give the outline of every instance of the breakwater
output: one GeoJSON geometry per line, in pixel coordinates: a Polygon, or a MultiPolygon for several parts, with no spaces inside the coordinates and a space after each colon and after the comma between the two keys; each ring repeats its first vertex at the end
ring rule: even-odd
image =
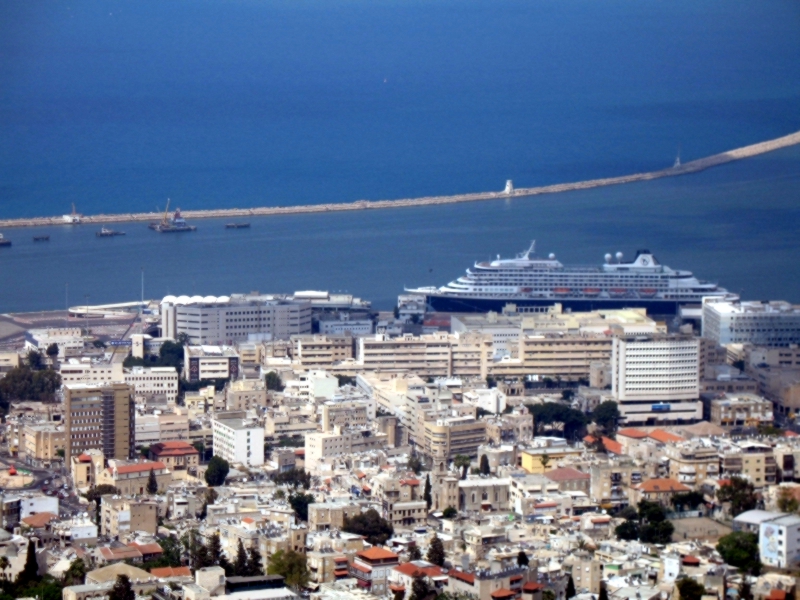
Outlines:
{"type": "MultiPolygon", "coordinates": [[[[181,213],[188,219],[225,218],[333,212],[359,210],[413,207],[515,198],[557,193],[652,180],[665,177],[672,177],[694,173],[734,161],[756,156],[800,143],[800,131],[782,137],[739,148],[699,159],[666,169],[622,176],[502,191],[482,192],[445,196],[436,196],[389,200],[360,200],[352,202],[308,205],[200,210],[185,210],[181,213]]],[[[158,221],[164,216],[161,212],[105,214],[81,216],[82,224],[103,224],[119,222],[145,222],[158,221]]],[[[66,223],[62,216],[0,220],[0,228],[62,225],[66,223]]]]}

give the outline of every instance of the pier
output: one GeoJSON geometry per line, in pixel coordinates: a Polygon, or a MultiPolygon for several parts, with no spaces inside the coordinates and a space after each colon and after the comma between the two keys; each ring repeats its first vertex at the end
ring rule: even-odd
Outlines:
{"type": "MultiPolygon", "coordinates": [[[[186,219],[224,218],[302,214],[427,206],[534,196],[646,181],[695,173],[730,162],[756,156],[795,145],[800,144],[800,131],[792,134],[699,159],[661,170],[622,176],[526,188],[514,189],[509,181],[503,191],[482,192],[445,196],[436,196],[389,200],[360,200],[353,202],[306,205],[181,211],[186,219]]],[[[145,213],[104,214],[80,217],[83,224],[101,224],[125,222],[142,222],[161,221],[163,213],[149,212],[145,213]]],[[[67,225],[62,216],[0,220],[0,228],[67,225]]]]}

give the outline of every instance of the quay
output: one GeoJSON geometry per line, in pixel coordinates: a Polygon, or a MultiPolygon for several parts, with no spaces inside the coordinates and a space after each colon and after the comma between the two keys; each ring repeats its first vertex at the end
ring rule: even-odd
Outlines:
{"type": "MultiPolygon", "coordinates": [[[[661,170],[622,176],[543,186],[515,189],[509,184],[504,191],[480,192],[446,196],[436,196],[376,201],[362,200],[346,203],[335,203],[308,205],[220,209],[184,211],[183,216],[190,219],[265,216],[411,207],[427,206],[524,197],[565,192],[644,181],[689,174],[738,160],[752,157],[795,145],[800,144],[800,131],[782,137],[742,147],[661,170]]],[[[163,216],[160,212],[105,214],[82,216],[80,223],[89,224],[159,221],[163,216]]],[[[51,217],[24,218],[0,220],[0,228],[65,225],[63,216],[51,217]]]]}

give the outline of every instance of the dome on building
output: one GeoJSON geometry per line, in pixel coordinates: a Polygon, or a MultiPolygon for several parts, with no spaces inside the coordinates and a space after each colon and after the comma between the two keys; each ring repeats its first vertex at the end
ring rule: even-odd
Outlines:
{"type": "Polygon", "coordinates": [[[176,299],[176,297],[172,295],[166,295],[162,300],[161,304],[168,303],[175,303],[176,299]]]}

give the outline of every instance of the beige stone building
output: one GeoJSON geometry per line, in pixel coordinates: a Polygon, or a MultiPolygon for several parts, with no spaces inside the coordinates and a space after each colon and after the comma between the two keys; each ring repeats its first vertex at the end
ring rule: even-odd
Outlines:
{"type": "Polygon", "coordinates": [[[172,441],[168,442],[160,442],[149,447],[149,460],[161,462],[171,471],[178,470],[184,470],[197,467],[199,463],[199,451],[192,445],[187,442],[181,441],[172,441]]]}
{"type": "Polygon", "coordinates": [[[669,477],[691,488],[701,485],[707,479],[716,479],[719,475],[719,466],[720,458],[718,449],[711,445],[707,445],[697,441],[688,441],[664,447],[664,454],[669,460],[669,477]]]}
{"type": "Polygon", "coordinates": [[[308,508],[308,527],[309,531],[325,531],[335,529],[341,530],[344,525],[345,518],[351,518],[361,513],[361,509],[358,505],[334,502],[311,503],[308,508]]]}
{"type": "Polygon", "coordinates": [[[102,496],[101,507],[101,534],[113,537],[129,533],[141,531],[156,535],[158,524],[158,512],[156,503],[110,495],[102,496]]]}
{"type": "Polygon", "coordinates": [[[81,454],[73,456],[69,462],[71,475],[74,487],[79,490],[83,490],[97,485],[96,480],[104,465],[104,456],[100,450],[89,450],[81,454]]]}
{"type": "Polygon", "coordinates": [[[248,410],[266,406],[268,405],[268,397],[265,382],[261,379],[241,379],[231,382],[226,389],[226,410],[248,410]]]}
{"type": "Polygon", "coordinates": [[[64,384],[65,423],[65,457],[68,462],[73,455],[78,455],[90,449],[100,449],[106,459],[127,459],[134,455],[134,413],[133,390],[130,385],[121,382],[101,385],[75,384],[64,384]]]}
{"type": "Polygon", "coordinates": [[[24,454],[24,458],[27,462],[38,464],[62,459],[65,452],[66,440],[66,434],[63,426],[52,424],[26,424],[21,431],[20,449],[24,454]]]}
{"type": "Polygon", "coordinates": [[[368,371],[393,372],[412,372],[424,377],[476,376],[480,374],[482,343],[485,338],[491,344],[490,338],[477,334],[458,334],[434,333],[418,336],[407,334],[397,337],[391,337],[385,334],[358,338],[357,349],[357,359],[362,369],[368,371]]]}
{"type": "Polygon", "coordinates": [[[419,449],[423,455],[437,462],[448,461],[453,459],[460,454],[472,457],[477,457],[479,446],[486,442],[486,423],[472,416],[435,416],[424,421],[422,443],[419,449]]]}
{"type": "Polygon", "coordinates": [[[310,433],[305,436],[305,468],[310,471],[314,470],[323,458],[331,458],[348,456],[366,451],[383,449],[387,447],[388,436],[384,433],[374,432],[366,429],[356,430],[345,430],[335,425],[332,431],[310,433]]]}
{"type": "Polygon", "coordinates": [[[343,361],[353,359],[354,353],[354,341],[352,336],[348,335],[295,335],[290,338],[291,345],[290,352],[293,363],[303,369],[328,369],[343,361]]]}
{"type": "Polygon", "coordinates": [[[162,462],[138,461],[109,461],[109,466],[98,473],[96,484],[101,485],[105,484],[114,486],[120,495],[146,494],[147,487],[151,470],[155,473],[159,491],[165,490],[172,481],[172,474],[162,462]]]}
{"type": "Polygon", "coordinates": [[[713,399],[710,404],[710,422],[725,428],[741,427],[745,426],[749,427],[768,426],[774,422],[773,409],[773,402],[754,394],[734,394],[726,393],[723,398],[713,399]]]}
{"type": "Polygon", "coordinates": [[[372,496],[381,503],[384,518],[390,521],[395,528],[408,528],[423,524],[427,521],[427,506],[423,496],[425,483],[414,477],[401,478],[388,474],[382,474],[372,479],[372,496]]]}
{"type": "Polygon", "coordinates": [[[772,447],[767,444],[746,440],[738,443],[731,442],[721,449],[720,454],[721,478],[728,478],[735,476],[743,477],[751,481],[755,487],[759,489],[777,482],[777,466],[772,447]]]}

